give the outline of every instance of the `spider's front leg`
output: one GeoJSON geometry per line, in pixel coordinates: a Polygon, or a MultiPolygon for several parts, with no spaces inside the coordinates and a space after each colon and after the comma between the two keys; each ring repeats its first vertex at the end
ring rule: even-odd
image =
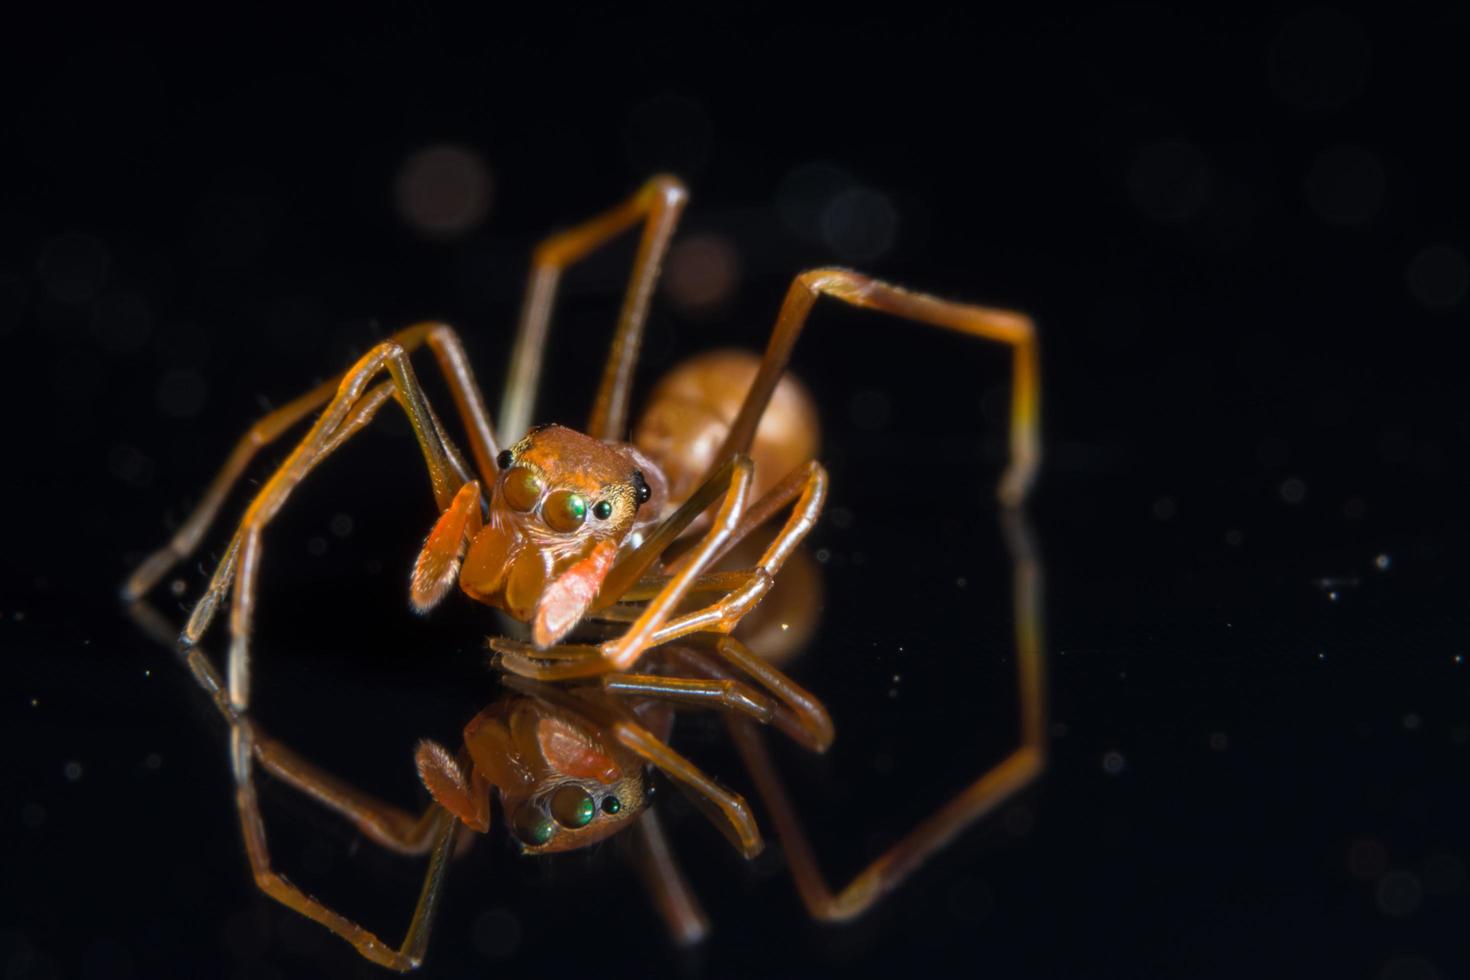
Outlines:
{"type": "Polygon", "coordinates": [[[249,700],[249,638],[263,531],[303,478],[344,441],[367,424],[390,395],[403,407],[422,451],[440,510],[449,508],[461,486],[470,481],[469,474],[432,411],[415,376],[403,346],[391,341],[376,345],[345,374],[335,396],[305,436],[252,501],[207,590],[188,621],[180,641],[185,647],[195,644],[211,622],[227,590],[234,586],[227,676],[230,703],[236,711],[244,712],[249,700]],[[369,383],[384,370],[390,375],[388,382],[367,391],[369,383]]]}
{"type": "MultiPolygon", "coordinates": [[[[147,557],[126,580],[121,591],[124,602],[131,604],[142,598],[165,575],[198,547],[230,492],[247,471],[256,454],[327,403],[339,389],[343,379],[339,377],[322,384],[265,415],[247,430],[189,515],[164,546],[147,557]]],[[[401,330],[389,339],[411,353],[423,344],[430,348],[447,383],[468,436],[470,447],[481,478],[488,481],[494,477],[496,448],[484,404],[458,334],[446,324],[426,322],[401,330]]],[[[339,429],[328,452],[363,424],[392,392],[391,384],[366,394],[339,429]]],[[[231,544],[231,551],[237,554],[238,540],[231,544]]]]}
{"type": "Polygon", "coordinates": [[[707,480],[631,554],[622,560],[607,574],[592,606],[593,610],[613,605],[633,588],[693,521],[720,497],[724,497],[709,529],[679,562],[679,567],[662,583],[624,633],[597,646],[566,644],[540,650],[531,645],[503,638],[492,638],[490,647],[500,654],[501,665],[511,672],[539,680],[560,680],[628,670],[645,651],[658,642],[656,636],[716,557],[724,550],[744,514],[753,471],[749,458],[736,455],[707,480]]]}
{"type": "Polygon", "coordinates": [[[820,464],[811,460],[790,473],[742,513],[729,532],[715,542],[721,517],[697,546],[678,558],[661,575],[643,575],[653,562],[709,504],[720,487],[719,474],[707,482],[632,555],[611,571],[592,609],[598,618],[631,623],[623,636],[598,646],[568,644],[541,651],[508,639],[493,639],[490,646],[501,654],[501,665],[512,672],[544,681],[564,680],[627,668],[614,665],[620,661],[631,665],[643,652],[694,633],[729,634],[769,591],[783,564],[815,524],[826,499],[827,473],[820,464]],[[742,570],[713,573],[706,571],[726,553],[795,500],[792,511],[755,566],[742,570]],[[714,593],[719,597],[713,602],[673,618],[668,614],[691,594],[714,593]],[[643,608],[613,603],[648,603],[643,608]]]}

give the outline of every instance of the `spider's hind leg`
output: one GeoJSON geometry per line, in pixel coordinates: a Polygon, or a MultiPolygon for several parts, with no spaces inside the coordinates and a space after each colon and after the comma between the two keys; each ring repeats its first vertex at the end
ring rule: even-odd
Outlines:
{"type": "Polygon", "coordinates": [[[758,372],[720,450],[713,457],[716,466],[735,453],[748,452],[758,424],[785,369],[795,344],[820,296],[831,296],[847,303],[913,321],[1005,343],[1013,349],[1013,375],[1010,429],[1010,460],[997,492],[1003,504],[1011,508],[1022,504],[1034,480],[1041,458],[1039,434],[1039,380],[1036,332],[1031,320],[1023,314],[950,301],[908,290],[844,269],[817,269],[798,275],[787,292],[758,372]]]}

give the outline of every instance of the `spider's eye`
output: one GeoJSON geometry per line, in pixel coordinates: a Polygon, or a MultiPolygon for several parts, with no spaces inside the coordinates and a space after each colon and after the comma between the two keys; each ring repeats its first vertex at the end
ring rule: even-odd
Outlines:
{"type": "Polygon", "coordinates": [[[581,527],[585,520],[588,509],[584,498],[575,492],[567,490],[560,490],[549,495],[542,508],[542,515],[547,525],[556,531],[564,533],[574,532],[581,527]]]}
{"type": "Polygon", "coordinates": [[[498,468],[503,471],[508,469],[513,465],[514,459],[513,452],[509,449],[504,449],[496,456],[496,463],[498,468]]]}
{"type": "Polygon", "coordinates": [[[532,510],[540,498],[544,488],[541,478],[530,468],[522,466],[507,470],[502,485],[502,493],[508,505],[514,509],[523,512],[532,510]]]}
{"type": "Polygon", "coordinates": [[[556,790],[550,798],[550,811],[556,822],[569,829],[577,829],[585,826],[594,818],[596,807],[590,795],[580,787],[573,785],[567,785],[556,790]]]}
{"type": "Polygon", "coordinates": [[[606,500],[602,500],[595,504],[592,509],[593,516],[600,520],[606,520],[611,517],[613,510],[613,506],[611,502],[606,500]]]}
{"type": "Polygon", "coordinates": [[[550,840],[556,828],[553,823],[532,806],[525,806],[512,819],[512,829],[516,836],[524,843],[531,846],[543,846],[550,840]]]}
{"type": "Polygon", "coordinates": [[[632,477],[632,483],[634,488],[636,503],[640,506],[651,498],[651,491],[641,470],[634,470],[632,477]]]}
{"type": "Polygon", "coordinates": [[[622,805],[620,800],[615,796],[607,796],[602,800],[601,807],[602,811],[609,815],[614,815],[620,812],[622,805]]]}

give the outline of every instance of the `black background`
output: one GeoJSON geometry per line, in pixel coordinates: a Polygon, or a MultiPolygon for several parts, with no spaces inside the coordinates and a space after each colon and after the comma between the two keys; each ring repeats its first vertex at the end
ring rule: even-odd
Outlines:
{"type": "MultiPolygon", "coordinates": [[[[425,975],[846,975],[1451,977],[1465,975],[1467,683],[1462,459],[1470,430],[1458,341],[1467,313],[1464,7],[1429,5],[1411,17],[1343,7],[1178,13],[1137,5],[988,14],[902,5],[875,14],[753,5],[735,13],[487,9],[470,18],[415,6],[375,15],[70,13],[8,30],[0,136],[0,339],[6,364],[0,617],[4,788],[0,817],[0,967],[7,977],[376,975],[345,945],[254,892],[235,824],[221,727],[167,650],[142,636],[115,606],[115,585],[180,517],[246,424],[404,323],[435,316],[461,327],[494,407],[529,250],[538,236],[613,204],[661,168],[681,173],[694,192],[684,236],[711,236],[739,256],[736,288],[714,306],[692,307],[666,289],[654,306],[640,385],[686,354],[720,344],[760,345],[793,273],[835,261],[943,295],[1028,310],[1042,327],[1046,464],[1029,516],[1045,562],[1052,764],[1035,789],[973,831],[856,927],[810,925],[784,874],[778,844],[748,867],[672,792],[658,803],[716,930],[703,950],[675,955],[616,850],[522,862],[495,836],[455,866],[425,975]],[[419,151],[446,144],[468,151],[490,182],[484,218],[449,236],[424,233],[395,196],[419,151]]],[[[825,561],[822,627],[793,672],[831,705],[840,737],[821,761],[780,752],[829,869],[850,872],[1006,749],[1016,724],[1007,564],[990,491],[1003,450],[1007,357],[987,346],[826,305],[800,346],[795,367],[820,400],[834,485],[830,515],[810,540],[825,561]]],[[[462,602],[424,622],[407,613],[403,578],[434,511],[404,425],[386,417],[304,488],[267,539],[254,701],[260,723],[330,769],[406,806],[418,803],[409,749],[424,734],[446,741],[496,692],[481,647],[495,620],[462,602]]],[[[418,864],[384,855],[287,791],[266,794],[278,864],[312,889],[396,940],[417,888],[418,864]]],[[[568,276],[539,416],[576,423],[585,412],[630,253],[625,245],[568,276]]],[[[691,716],[676,743],[733,786],[746,784],[716,725],[691,716]]],[[[201,588],[208,556],[185,569],[186,598],[201,588]]],[[[185,606],[164,587],[155,600],[177,619],[185,606]]]]}

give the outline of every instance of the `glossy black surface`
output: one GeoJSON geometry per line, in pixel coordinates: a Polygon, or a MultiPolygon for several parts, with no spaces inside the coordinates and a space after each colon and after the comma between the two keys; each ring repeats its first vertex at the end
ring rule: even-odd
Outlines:
{"type": "MultiPolygon", "coordinates": [[[[1088,8],[990,18],[917,8],[859,15],[487,14],[472,24],[428,11],[287,22],[77,18],[9,38],[0,194],[0,335],[6,360],[0,619],[0,966],[7,976],[375,976],[348,946],[255,892],[239,840],[221,725],[170,654],[122,617],[113,592],[132,562],[161,541],[265,400],[277,405],[401,324],[435,316],[460,326],[494,409],[529,249],[539,235],[616,202],[655,169],[679,171],[694,192],[684,234],[716,235],[737,251],[742,272],[729,300],[701,313],[661,295],[649,326],[641,390],[683,355],[726,343],[758,346],[795,271],[840,261],[934,293],[1025,309],[1042,325],[1046,465],[1029,516],[1043,558],[1052,762],[1036,788],[970,833],[856,927],[809,924],[775,846],[748,866],[672,791],[660,796],[678,853],[715,926],[703,950],[676,955],[616,849],[525,862],[493,835],[454,867],[424,976],[994,975],[1087,977],[1321,975],[1409,978],[1463,976],[1470,732],[1463,465],[1470,420],[1458,347],[1466,316],[1463,11],[1400,18],[1324,8],[1274,14],[1088,8]],[[472,149],[492,180],[485,220],[449,241],[424,237],[395,207],[394,183],[415,151],[445,142],[472,149]]],[[[1008,563],[989,490],[1001,458],[1008,359],[996,348],[823,305],[795,360],[822,405],[833,500],[810,545],[825,552],[822,628],[793,673],[829,703],[840,734],[827,758],[777,753],[830,871],[853,870],[1012,744],[1016,712],[1008,563]]],[[[496,620],[461,600],[424,622],[406,609],[406,571],[435,513],[406,425],[387,417],[304,487],[267,538],[256,671],[259,722],[312,759],[407,807],[419,804],[411,746],[425,734],[446,742],[496,693],[481,642],[496,620]]],[[[412,905],[421,865],[385,855],[284,789],[266,793],[267,818],[281,869],[395,940],[412,905]]],[[[624,247],[568,276],[539,417],[574,423],[586,412],[631,250],[624,247]]],[[[717,724],[691,715],[675,743],[734,787],[748,786],[717,724]]],[[[154,597],[176,619],[207,574],[190,562],[183,597],[154,597]]]]}

